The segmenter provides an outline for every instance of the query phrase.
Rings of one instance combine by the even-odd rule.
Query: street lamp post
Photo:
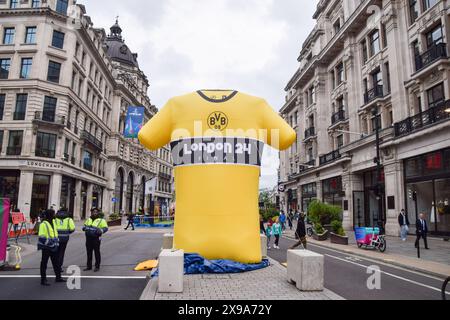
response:
[[[375,120],[376,145],[376,157],[374,160],[377,166],[377,173],[376,194],[378,202],[378,219],[377,223],[381,230],[385,229],[381,226],[382,218],[382,209],[383,205],[382,200],[382,191],[381,170],[382,170],[381,166],[380,143],[380,132],[379,113],[378,108],[375,107],[372,111],[372,115],[374,116]]]

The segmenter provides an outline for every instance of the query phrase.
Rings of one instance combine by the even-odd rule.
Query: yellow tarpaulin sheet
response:
[[[135,268],[134,270],[137,271],[145,271],[150,270],[157,267],[158,265],[158,261],[156,260],[149,260],[138,264]]]

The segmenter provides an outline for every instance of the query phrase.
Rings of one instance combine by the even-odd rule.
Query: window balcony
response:
[[[320,157],[320,166],[322,166],[333,162],[341,158],[341,155],[339,150],[334,150],[336,151],[330,152],[330,153]]]
[[[32,123],[38,127],[44,127],[48,129],[54,129],[52,130],[62,131],[66,126],[66,119],[63,115],[62,117],[56,116],[54,114],[44,113],[38,111],[34,113],[36,114],[35,115]]]
[[[22,147],[20,146],[15,146],[11,147],[7,147],[7,155],[13,156],[17,156],[21,155]]]
[[[51,158],[55,158],[55,150],[50,149],[38,148],[40,149],[36,149],[35,154],[38,157]]]
[[[433,63],[438,60],[443,59],[448,57],[447,52],[447,46],[445,43],[441,43],[431,47],[430,49],[423,53],[417,56],[416,56],[415,60],[416,68],[416,72],[417,72],[432,64]]]
[[[364,103],[367,104],[377,99],[378,98],[382,98],[384,95],[383,89],[383,85],[376,85],[376,86],[368,91],[364,94]]]
[[[345,111],[343,110],[339,110],[338,112],[333,114],[331,119],[332,125],[334,125],[342,121],[345,121],[346,119]]]
[[[81,139],[84,140],[85,145],[89,146],[96,150],[98,153],[102,152],[103,148],[103,143],[87,131],[83,131],[82,134]]]
[[[306,140],[310,138],[315,136],[316,135],[315,131],[315,127],[311,127],[305,131],[305,140]]]
[[[414,116],[408,118],[400,122],[395,124],[395,133],[396,137],[401,137],[415,132],[428,127],[433,126],[446,120],[450,119],[450,113],[446,112],[450,107],[450,100],[441,103],[436,106]]]
[[[171,178],[171,175],[163,173],[160,173],[158,174],[159,178],[160,178],[164,180],[171,180],[172,176]]]

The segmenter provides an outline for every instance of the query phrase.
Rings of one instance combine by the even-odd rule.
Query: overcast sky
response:
[[[278,111],[284,103],[284,89],[287,83],[298,67],[297,59],[303,42],[314,26],[313,15],[317,1],[305,0],[129,0],[110,0],[106,1],[90,0],[81,0],[91,17],[96,28],[106,28],[107,34],[117,15],[127,45],[139,55],[138,60],[141,68],[149,78],[150,84],[149,97],[158,108],[162,107],[169,98],[200,89],[216,88],[233,89],[265,98]],[[278,154],[267,147],[263,163],[261,188],[272,187],[277,184]]]

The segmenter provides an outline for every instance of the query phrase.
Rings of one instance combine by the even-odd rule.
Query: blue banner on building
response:
[[[127,113],[125,124],[124,135],[125,138],[137,138],[139,132],[143,126],[144,120],[144,114],[145,110],[144,107],[129,107]]]

